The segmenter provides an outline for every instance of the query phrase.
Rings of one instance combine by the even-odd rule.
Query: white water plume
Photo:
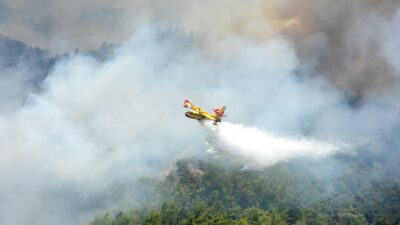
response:
[[[346,148],[344,144],[338,144],[320,141],[303,137],[296,138],[281,136],[255,128],[227,122],[223,122],[214,127],[212,125],[204,124],[209,132],[207,139],[212,148],[207,152],[218,155],[231,156],[235,161],[239,161],[245,165],[245,168],[258,169],[284,161],[302,157],[321,158],[337,153]]]

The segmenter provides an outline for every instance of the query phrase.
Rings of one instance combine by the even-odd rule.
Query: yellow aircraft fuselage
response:
[[[214,126],[215,125],[219,122],[221,122],[221,119],[224,115],[225,106],[223,106],[218,109],[214,109],[215,114],[213,115],[205,111],[204,111],[198,106],[193,105],[193,104],[189,102],[191,101],[185,100],[184,105],[185,108],[189,108],[190,110],[185,113],[185,116],[189,118],[194,119],[201,121],[204,120],[208,120],[213,121]]]

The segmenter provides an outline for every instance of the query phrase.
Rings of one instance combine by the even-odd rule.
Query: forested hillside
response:
[[[348,159],[342,159],[341,163],[328,166],[326,162],[313,163],[307,162],[284,163],[259,171],[251,171],[232,166],[222,166],[217,162],[210,162],[191,160],[182,160],[177,162],[175,168],[160,182],[147,182],[147,189],[156,189],[152,199],[148,199],[143,205],[127,212],[110,212],[96,217],[89,225],[123,225],[146,224],[266,224],[281,225],[285,224],[310,225],[336,224],[345,225],[355,224],[359,225],[368,224],[380,225],[389,224],[396,225],[400,223],[400,187],[394,179],[388,178],[376,179],[371,175],[379,171],[374,166],[363,163],[353,163]],[[378,173],[386,173],[384,170]]]

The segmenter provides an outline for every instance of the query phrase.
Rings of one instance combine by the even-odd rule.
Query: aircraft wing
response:
[[[210,120],[215,121],[216,119],[216,118],[212,116],[208,113],[206,112],[201,113],[202,115]]]
[[[184,103],[184,105],[182,105],[186,108],[189,108],[193,113],[197,114],[201,114],[202,111],[200,107],[192,104],[189,100],[185,100]]]

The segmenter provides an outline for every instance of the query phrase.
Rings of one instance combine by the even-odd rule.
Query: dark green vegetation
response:
[[[176,168],[162,182],[145,182],[144,187],[157,187],[152,199],[148,199],[147,203],[129,212],[108,213],[95,218],[89,225],[177,224],[262,224],[281,225],[286,224],[309,225],[351,225],[374,224],[378,225],[391,224],[395,225],[400,224],[400,187],[395,179],[381,178],[386,172],[372,164],[347,162],[329,161],[321,163],[303,162],[286,163],[274,166],[261,171],[250,171],[232,167],[222,167],[218,162],[208,163],[201,161],[184,160],[176,163]]]

